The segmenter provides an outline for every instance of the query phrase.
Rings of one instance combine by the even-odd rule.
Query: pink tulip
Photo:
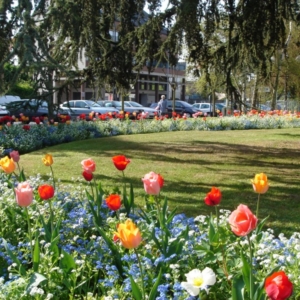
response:
[[[94,172],[96,169],[96,165],[94,161],[90,158],[83,160],[81,162],[82,167],[85,172],[90,174]]]
[[[246,205],[240,204],[235,211],[232,212],[228,219],[231,230],[238,236],[245,236],[257,227],[257,222],[258,221],[256,217]]]
[[[153,172],[149,172],[151,173],[146,174],[142,180],[144,184],[144,188],[147,194],[152,195],[157,195],[160,193],[161,185],[161,177],[160,175]]]
[[[20,156],[18,151],[13,150],[13,152],[12,150],[9,154],[11,158],[12,158],[14,162],[18,163],[20,159]]]
[[[25,181],[18,184],[17,188],[15,188],[16,200],[17,204],[22,207],[26,207],[30,205],[32,203],[33,199],[33,190],[29,184],[29,183]]]

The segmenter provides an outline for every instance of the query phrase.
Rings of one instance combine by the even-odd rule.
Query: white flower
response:
[[[198,296],[201,290],[205,289],[207,293],[208,291],[208,287],[214,285],[216,281],[216,276],[212,269],[206,267],[202,272],[198,269],[194,269],[185,275],[187,279],[187,282],[182,282],[181,285],[191,296]]]

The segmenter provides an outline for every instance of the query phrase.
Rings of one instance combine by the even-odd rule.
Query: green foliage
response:
[[[29,82],[27,82],[21,81],[23,82],[16,83],[15,86],[14,86],[8,90],[7,94],[13,95],[17,95],[18,96],[22,99],[29,99],[34,97],[34,89],[33,85]]]

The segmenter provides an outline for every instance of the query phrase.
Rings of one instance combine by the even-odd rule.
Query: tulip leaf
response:
[[[155,229],[153,229],[152,233],[152,237],[155,243],[159,250],[163,253],[164,252],[162,246],[158,240],[155,235]]]
[[[113,255],[114,256],[112,256],[114,260],[119,273],[122,278],[124,277],[124,275],[122,263],[121,259],[120,254],[117,248],[110,238],[108,238],[105,232],[94,220],[94,224],[97,229],[99,233],[106,243],[110,249]]]
[[[126,185],[124,185],[123,190],[123,203],[128,217],[130,213],[134,206],[134,195],[133,186],[131,182],[130,184],[130,189],[129,198],[127,195],[126,189]]]
[[[242,276],[241,274],[233,278],[232,287],[232,300],[244,300],[244,290],[245,284]]]
[[[260,222],[259,223],[257,227],[256,228],[255,232],[257,236],[256,239],[258,243],[261,240],[262,236],[262,229],[266,222],[269,217],[268,215],[266,218],[265,218]]]
[[[248,291],[250,291],[250,284],[251,268],[249,263],[243,252],[241,252],[241,257],[243,264],[242,271],[244,282]]]
[[[171,211],[166,221],[167,226],[173,219],[176,213],[177,209],[177,207]]]
[[[26,181],[26,177],[24,173],[24,170],[22,169],[19,175],[19,182],[23,182]]]
[[[14,254],[10,249],[5,239],[3,237],[2,239],[3,243],[6,250],[8,254],[14,263],[16,263],[18,267],[19,271],[22,276],[25,276],[26,275],[26,271],[24,267],[21,263],[20,261]]]
[[[29,294],[32,288],[35,287],[39,286],[41,283],[47,281],[47,278],[41,274],[40,274],[36,272],[32,274],[30,278],[29,283],[26,289],[27,293]]]
[[[63,256],[60,261],[60,265],[61,269],[63,269],[66,273],[70,273],[73,269],[76,269],[76,265],[73,256],[68,253],[64,250],[62,250],[62,256]]]
[[[156,294],[157,294],[157,290],[161,280],[163,272],[163,267],[161,267],[157,278],[150,292],[149,297],[148,299],[151,300],[155,300]]]
[[[39,265],[40,261],[40,250],[38,237],[38,233],[36,234],[34,250],[33,255],[33,268],[34,272],[38,272]]]
[[[140,207],[139,210],[139,215],[148,223],[146,224],[151,224],[151,221],[146,212]]]
[[[133,210],[134,208],[134,192],[132,183],[130,183],[130,190],[129,199],[130,211],[132,207]]]
[[[139,288],[137,284],[135,282],[131,275],[128,275],[130,279],[132,291],[132,296],[133,294],[134,299],[139,300],[143,299],[142,294],[142,293]]]

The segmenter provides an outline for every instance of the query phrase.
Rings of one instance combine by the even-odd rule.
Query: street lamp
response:
[[[175,80],[175,78],[173,75],[172,81],[170,83],[172,90],[172,110],[174,114],[175,111],[175,93],[177,88],[177,84]]]

